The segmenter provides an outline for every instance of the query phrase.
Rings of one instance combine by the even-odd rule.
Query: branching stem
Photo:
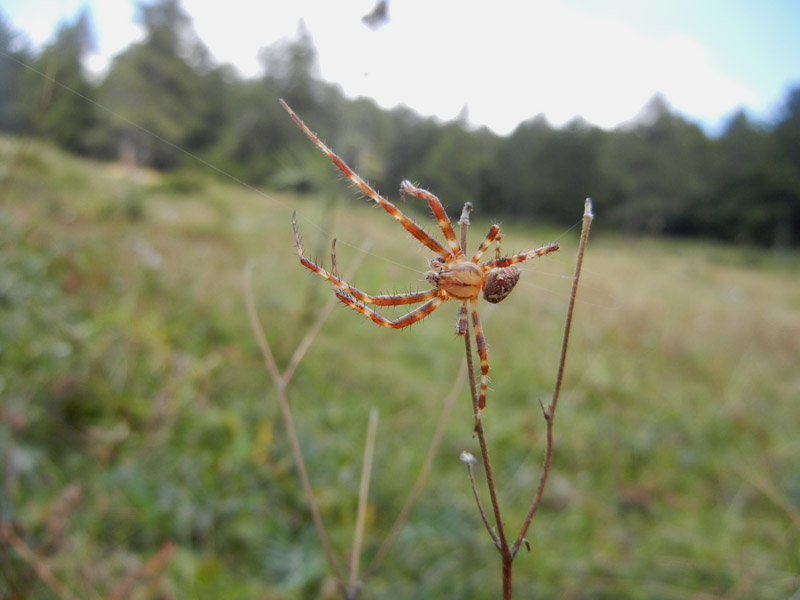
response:
[[[262,354],[266,368],[276,389],[286,432],[306,500],[309,506],[313,522],[327,561],[336,581],[343,598],[353,600],[359,596],[365,582],[377,569],[400,528],[405,522],[426,481],[443,436],[446,422],[463,384],[465,367],[461,368],[449,394],[444,398],[434,433],[422,465],[405,503],[364,574],[358,578],[359,559],[363,543],[364,521],[370,467],[374,453],[374,424],[371,416],[365,451],[353,552],[351,556],[348,582],[344,581],[343,572],[335,556],[313,493],[307,468],[301,452],[286,390],[301,360],[316,338],[323,325],[338,302],[334,294],[320,311],[304,337],[293,353],[285,369],[281,372],[274,358],[256,310],[252,282],[252,264],[245,268],[243,280],[245,301],[252,329]],[[366,247],[363,247],[356,262],[366,255]],[[332,257],[335,257],[335,247],[332,247]],[[358,265],[354,264],[352,268],[356,270]]]
[[[270,348],[256,310],[252,285],[252,275],[253,265],[249,264],[245,269],[244,274],[245,301],[250,322],[266,366],[275,386],[287,436],[306,500],[309,506],[313,522],[327,561],[344,597],[349,596],[345,585],[342,571],[332,549],[311,485],[304,459],[300,447],[286,391],[287,378],[281,374]],[[319,324],[318,329],[327,317],[335,304],[334,296],[321,311],[317,320]],[[297,355],[300,347],[294,354]]]
[[[541,406],[546,425],[546,444],[543,468],[539,484],[518,536],[512,546],[508,545],[500,509],[480,412],[470,336],[465,334],[465,348],[469,382],[475,418],[475,433],[478,439],[496,524],[495,528],[491,527],[475,484],[471,460],[461,459],[467,463],[470,480],[481,517],[493,542],[501,555],[502,564],[503,600],[509,600],[512,596],[512,566],[513,560],[522,544],[527,544],[525,536],[534,515],[540,504],[551,467],[553,452],[553,428],[555,412],[561,392],[573,315],[584,255],[593,216],[591,200],[586,199],[582,227],[576,263],[567,310],[558,368],[551,402],[547,407]],[[466,229],[469,222],[469,210],[471,206],[465,206],[461,219],[461,238],[462,248],[466,246]]]

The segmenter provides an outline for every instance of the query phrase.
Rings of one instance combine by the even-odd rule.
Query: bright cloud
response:
[[[351,12],[342,12],[340,3],[328,3],[317,11],[309,11],[305,21],[317,45],[324,78],[339,83],[348,94],[370,96],[386,107],[404,103],[424,114],[453,118],[467,105],[472,123],[486,124],[502,134],[510,131],[521,121],[543,112],[553,124],[562,124],[578,115],[599,126],[612,127],[633,117],[655,93],[662,92],[678,110],[698,118],[712,119],[755,100],[755,92],[721,72],[701,43],[680,34],[657,38],[649,37],[618,21],[598,19],[553,3],[520,3],[503,0],[477,4],[419,3],[407,0],[392,6],[392,23],[377,32],[368,31]]]
[[[622,16],[605,16],[580,9],[580,2],[564,0],[544,3],[495,0],[488,2],[431,2],[427,0],[392,0],[389,23],[376,31],[368,30],[359,18],[373,9],[376,0],[265,2],[226,0],[224,7],[201,0],[183,0],[183,6],[192,17],[196,31],[218,60],[236,65],[245,76],[259,73],[258,51],[280,39],[293,37],[302,18],[317,45],[321,73],[326,80],[339,84],[349,96],[367,95],[388,108],[402,103],[425,115],[453,118],[467,105],[471,122],[507,134],[521,121],[542,113],[554,124],[562,124],[577,116],[602,127],[612,127],[635,116],[651,97],[660,91],[679,112],[711,124],[741,105],[761,110],[765,93],[723,71],[710,48],[681,30],[644,31]],[[142,36],[140,28],[131,22],[135,7],[127,0],[90,0],[101,50],[92,60],[93,68],[102,68],[111,56]],[[30,33],[35,42],[43,43],[58,19],[73,18],[84,0],[10,0],[6,10],[14,25]]]

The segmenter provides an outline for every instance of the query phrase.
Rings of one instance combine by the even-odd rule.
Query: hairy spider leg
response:
[[[502,258],[497,258],[486,262],[481,267],[485,272],[491,269],[505,267],[533,258],[557,251],[560,246],[556,243],[552,243],[528,252]]]
[[[456,334],[460,336],[465,335],[467,331],[468,327],[467,308],[467,301],[463,300],[461,304],[457,315],[456,326]]]
[[[441,202],[438,197],[428,191],[413,185],[409,180],[403,180],[400,186],[401,198],[407,193],[413,196],[427,201],[441,229],[456,260],[460,259],[464,257],[463,251],[456,239],[453,228]]]
[[[499,245],[500,237],[499,235],[500,229],[499,225],[495,224],[490,227],[490,229],[474,255],[472,259],[472,263],[477,263],[484,253],[490,246],[496,238],[498,243],[497,254],[499,258]]]
[[[296,215],[293,213],[293,227],[299,256],[302,264],[334,284],[336,294],[339,299],[381,326],[396,328],[406,327],[427,316],[451,296],[447,292],[438,287],[422,292],[373,296],[366,294],[339,278],[336,268],[335,251],[335,240],[332,246],[332,274],[304,257],[296,223]],[[401,195],[408,193],[416,197],[427,200],[447,241],[450,251],[428,234],[417,224],[381,195],[357,174],[313,133],[282,99],[282,105],[302,130],[330,159],[341,172],[368,197],[381,206],[420,242],[439,256],[430,262],[433,268],[452,269],[462,262],[464,250],[458,243],[449,220],[439,199],[434,195],[406,181],[401,182]],[[462,299],[458,314],[456,330],[458,335],[466,335],[468,328],[467,305],[469,300],[475,338],[481,365],[481,387],[478,411],[484,410],[488,383],[488,371],[487,346],[477,309],[477,296]],[[500,227],[493,224],[471,260],[474,265],[490,246],[496,240],[496,258],[478,266],[484,274],[496,268],[502,268],[558,250],[559,246],[555,243],[527,252],[504,258],[500,258]],[[424,304],[395,320],[386,319],[365,304],[393,306],[423,302]]]
[[[387,319],[374,310],[355,300],[349,296],[347,292],[342,289],[337,287],[335,293],[340,300],[362,314],[366,316],[375,323],[385,327],[397,329],[406,327],[420,320],[430,314],[444,302],[448,299],[445,293],[441,290],[437,289],[433,289],[425,293],[435,296],[419,307],[404,315],[394,320]]]
[[[474,332],[476,341],[477,351],[479,356],[481,367],[481,387],[479,401],[479,412],[484,409],[486,401],[486,393],[488,385],[488,374],[489,368],[487,354],[487,346],[477,309],[477,299],[472,297],[469,301],[470,305]]]
[[[425,231],[409,217],[403,213],[393,204],[381,195],[356,173],[337,155],[314,134],[284,101],[280,100],[281,104],[297,124],[322,152],[326,154],[339,170],[368,197],[385,209],[391,216],[401,223],[403,227],[424,245],[445,259],[452,257],[451,253]]]
[[[439,296],[440,290],[436,288],[424,291],[399,294],[392,294],[372,296],[361,291],[339,278],[335,271],[335,240],[332,246],[332,261],[334,265],[334,273],[329,272],[315,263],[306,258],[303,253],[302,245],[296,223],[296,213],[293,211],[292,223],[299,257],[301,264],[334,284],[338,296],[347,304],[352,306],[351,302],[344,300],[337,292],[342,291],[353,298],[365,303],[384,306],[392,306],[419,303]]]

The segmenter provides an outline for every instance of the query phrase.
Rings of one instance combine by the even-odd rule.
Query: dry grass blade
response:
[[[349,588],[354,591],[358,585],[358,571],[366,517],[370,476],[374,454],[375,442],[378,420],[378,410],[373,407],[370,411],[369,420],[364,452],[359,490],[359,496],[353,546],[351,557]]]
[[[399,528],[404,524],[426,481],[435,456],[441,443],[448,417],[462,387],[466,368],[465,363],[457,374],[450,392],[443,401],[438,421],[422,466],[403,507],[361,580],[366,580],[377,568],[392,542]]]

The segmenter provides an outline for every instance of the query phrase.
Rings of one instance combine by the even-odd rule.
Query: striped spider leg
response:
[[[404,180],[400,186],[401,198],[407,194],[427,201],[446,240],[446,246],[437,241],[387,199],[382,196],[319,139],[282,100],[282,105],[306,134],[331,160],[340,171],[370,199],[382,207],[421,243],[437,255],[430,262],[431,269],[426,274],[426,280],[433,286],[429,290],[405,293],[372,296],[361,291],[339,277],[335,264],[335,246],[331,249],[333,268],[330,272],[305,257],[294,214],[292,220],[298,254],[301,264],[331,282],[339,299],[377,324],[389,328],[401,328],[409,326],[430,314],[447,300],[459,300],[460,304],[455,333],[462,336],[467,333],[470,315],[481,367],[481,383],[478,419],[485,405],[489,369],[486,343],[477,308],[477,300],[481,294],[489,303],[497,303],[507,297],[519,279],[520,274],[516,264],[558,250],[558,244],[554,243],[523,253],[507,257],[500,257],[500,225],[492,225],[471,260],[466,258],[464,249],[459,243],[441,202],[435,195]],[[369,306],[396,306],[423,303],[399,318],[392,320],[386,318]],[[478,265],[479,260],[494,241],[497,245],[495,258]]]

